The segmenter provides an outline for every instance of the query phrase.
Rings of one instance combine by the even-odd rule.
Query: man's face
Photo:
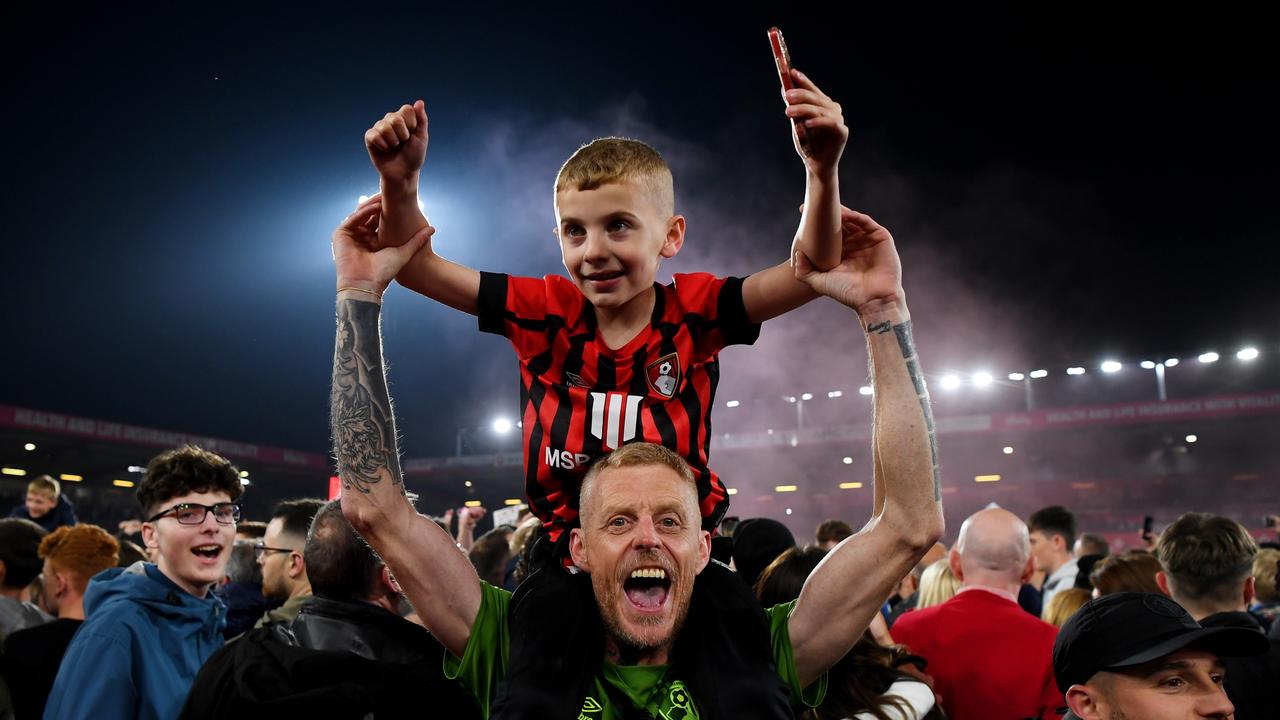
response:
[[[567,189],[556,194],[556,205],[559,237],[563,263],[572,280],[595,307],[619,308],[653,286],[661,257],[673,257],[679,248],[679,242],[668,238],[674,219],[663,213],[642,186],[630,181],[605,184],[592,190]],[[684,219],[678,218],[681,232]]]
[[[44,493],[36,491],[27,491],[25,504],[29,515],[33,520],[44,516],[54,508],[57,503],[57,499]]]
[[[1043,531],[1038,530],[1029,532],[1030,547],[1036,571],[1051,573],[1056,569],[1056,561],[1054,540],[1058,536],[1047,536]]]
[[[1209,719],[1226,720],[1232,718],[1234,709],[1223,688],[1224,667],[1217,656],[1209,652],[1198,650],[1181,650],[1158,660],[1131,668],[1096,673],[1084,686],[1073,686],[1068,690],[1067,699],[1073,710],[1084,720],[1192,720]]]
[[[293,561],[294,552],[279,552],[271,550],[264,550],[257,560],[261,568],[263,581],[262,593],[266,598],[283,600],[288,598],[290,594],[288,571]],[[287,548],[292,551],[296,550],[296,543],[283,533],[284,518],[274,518],[269,522],[263,537],[263,545],[269,548]]]
[[[575,562],[591,575],[594,592],[609,634],[626,656],[627,651],[651,652],[669,650],[687,612],[695,577],[706,565],[710,556],[710,535],[702,529],[694,486],[667,466],[652,465],[607,469],[598,474],[590,500],[594,507],[583,514],[583,528],[572,530],[571,545]]]
[[[181,524],[172,512],[143,525],[143,539],[149,548],[155,548],[155,563],[166,576],[192,595],[203,597],[211,584],[218,582],[223,576],[235,535],[235,523],[219,523],[212,511],[206,513],[202,522],[194,525]],[[187,494],[171,498],[156,509],[159,513],[182,503],[209,505],[231,502],[226,492],[218,491]]]

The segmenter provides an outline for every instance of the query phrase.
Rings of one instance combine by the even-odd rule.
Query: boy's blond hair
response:
[[[58,499],[60,495],[60,486],[58,481],[47,475],[43,475],[37,477],[30,481],[27,488],[28,492],[33,492],[47,496],[54,500]]]
[[[667,163],[654,148],[638,140],[616,137],[607,137],[597,139],[579,148],[564,164],[556,177],[555,193],[571,189],[582,191],[595,189],[611,183],[634,182],[648,193],[660,211],[668,215],[674,214],[674,191],[673,176]]]

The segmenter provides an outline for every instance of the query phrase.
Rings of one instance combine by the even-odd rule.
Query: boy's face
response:
[[[210,585],[222,579],[235,537],[235,523],[219,523],[211,511],[206,513],[202,522],[194,525],[181,524],[173,512],[143,524],[143,537],[147,547],[156,549],[155,563],[167,577],[194,596],[204,597]],[[231,502],[229,496],[223,490],[215,492],[191,493],[171,498],[156,509],[157,514],[183,503],[206,505]]]
[[[557,231],[565,267],[573,281],[595,307],[618,308],[652,287],[661,258],[675,256],[683,242],[684,217],[667,215],[643,186],[632,181],[624,181],[604,185],[593,190],[566,189],[556,194]]]
[[[57,502],[56,498],[43,492],[28,490],[25,503],[29,515],[33,520],[44,516],[56,506]]]

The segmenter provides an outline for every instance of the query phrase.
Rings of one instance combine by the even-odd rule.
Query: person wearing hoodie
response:
[[[39,525],[47,532],[52,532],[60,527],[75,525],[78,521],[69,498],[61,493],[58,481],[47,475],[42,475],[29,482],[25,503],[12,508],[9,517],[31,520]]]
[[[225,607],[209,590],[221,579],[233,544],[242,488],[238,469],[223,457],[190,445],[162,453],[151,461],[136,494],[146,519],[141,528],[145,544],[155,551],[156,563],[137,562],[127,568],[108,568],[90,581],[84,597],[86,620],[73,639],[59,669],[44,715],[45,719],[80,718],[159,720],[176,717],[203,662],[224,643]]]

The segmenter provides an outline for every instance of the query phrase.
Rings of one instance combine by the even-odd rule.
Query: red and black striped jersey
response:
[[[724,484],[708,467],[712,407],[719,374],[718,351],[731,344],[754,344],[761,326],[748,321],[742,299],[742,278],[717,278],[706,273],[677,274],[670,285],[655,284],[656,299],[650,324],[622,348],[610,349],[598,335],[593,306],[570,280],[553,274],[540,279],[481,272],[478,308],[480,330],[508,337],[520,363],[525,490],[532,510],[544,522],[554,539],[577,521],[579,481],[592,462],[628,442],[643,441],[663,444],[688,460],[696,477],[705,529],[715,528],[729,505]]]

